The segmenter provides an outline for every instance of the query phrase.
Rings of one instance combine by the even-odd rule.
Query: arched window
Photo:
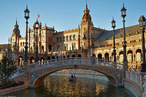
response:
[[[66,38],[66,41],[68,41],[68,35]]]
[[[72,36],[70,36],[70,40],[72,40]]]
[[[75,34],[73,37],[73,40],[76,40]]]

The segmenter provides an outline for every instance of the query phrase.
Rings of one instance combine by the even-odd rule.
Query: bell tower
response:
[[[92,26],[93,28],[93,25],[91,17],[89,13],[90,11],[88,8],[88,6],[86,2],[86,6],[83,12],[84,12],[84,14],[82,18],[81,26],[80,39],[81,44],[80,45],[82,49],[89,49],[90,47],[90,41],[91,35],[91,31],[90,30]]]
[[[19,39],[21,36],[20,35],[19,24],[18,26],[17,21],[16,19],[16,24],[14,26],[13,33],[11,37],[11,47],[12,51],[19,51]]]

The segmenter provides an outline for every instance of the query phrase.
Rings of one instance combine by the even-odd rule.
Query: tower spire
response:
[[[16,18],[16,25],[17,23],[17,16]]]
[[[87,0],[86,1],[86,9],[88,5],[87,4]]]

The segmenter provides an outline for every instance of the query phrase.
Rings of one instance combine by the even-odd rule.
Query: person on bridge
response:
[[[72,74],[71,76],[72,80],[74,77]]]

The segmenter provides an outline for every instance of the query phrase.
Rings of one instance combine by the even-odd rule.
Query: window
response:
[[[73,36],[73,40],[76,40],[75,35]]]
[[[65,37],[63,37],[63,41],[65,41]]]
[[[66,38],[66,41],[68,41],[68,35]]]
[[[62,37],[60,37],[60,42],[62,42]]]
[[[59,42],[59,38],[57,36],[57,42]]]
[[[72,36],[70,36],[70,40],[72,40]]]

